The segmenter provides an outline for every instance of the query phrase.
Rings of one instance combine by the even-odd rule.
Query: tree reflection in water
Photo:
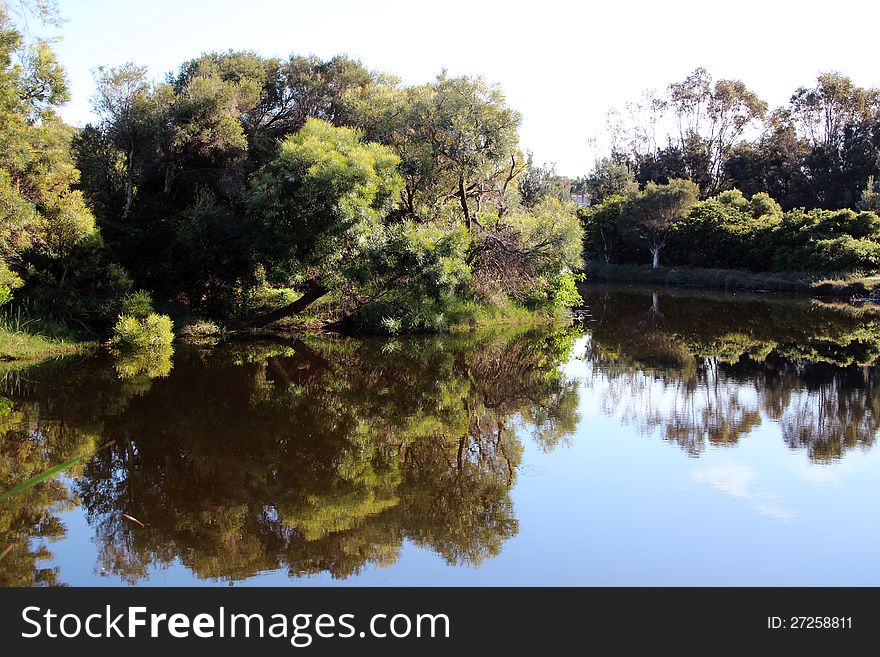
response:
[[[759,426],[776,423],[784,443],[818,462],[833,462],[851,448],[873,446],[880,415],[877,357],[880,352],[880,313],[874,310],[745,295],[727,296],[589,285],[586,296],[592,320],[582,335],[570,328],[548,327],[390,340],[314,338],[273,342],[233,342],[209,349],[183,348],[159,363],[114,362],[109,356],[67,358],[6,374],[0,395],[0,489],[5,490],[57,464],[116,441],[67,473],[0,502],[0,585],[59,585],[59,571],[49,566],[51,541],[66,535],[59,513],[80,504],[99,548],[96,569],[135,583],[178,561],[200,578],[231,582],[281,568],[293,576],[328,573],[341,579],[397,560],[404,540],[426,548],[453,565],[477,564],[497,554],[519,528],[510,493],[516,482],[527,440],[548,452],[591,427],[577,415],[583,393],[598,401],[600,410],[645,433],[662,436],[695,458],[710,446],[733,446]],[[582,358],[586,378],[574,380],[561,365]]]
[[[24,460],[37,472],[73,449],[86,449],[114,438],[115,444],[92,458],[68,487],[60,480],[36,487],[31,498],[7,500],[14,518],[0,526],[0,546],[16,542],[16,559],[0,561],[0,571],[9,583],[57,583],[36,564],[47,557],[46,547],[28,554],[24,547],[65,531],[53,513],[76,501],[83,505],[101,551],[97,568],[133,583],[149,576],[150,570],[178,560],[199,577],[232,581],[282,567],[294,575],[328,572],[342,578],[359,572],[366,564],[393,564],[405,539],[433,550],[451,564],[476,564],[499,552],[504,542],[519,531],[510,497],[522,456],[522,437],[532,435],[548,450],[577,426],[577,389],[558,368],[568,358],[575,335],[569,328],[539,329],[390,341],[341,339],[229,344],[206,352],[179,350],[165,378],[119,378],[104,359],[61,361],[29,369],[27,386],[9,391],[9,427],[3,445],[4,465]],[[18,476],[11,465],[0,472],[4,491]],[[40,458],[16,448],[15,435],[39,451]],[[24,412],[39,416],[39,425],[18,416]]]
[[[880,375],[874,365],[880,352],[880,311],[870,307],[862,308],[744,294],[721,296],[696,292],[664,292],[607,286],[592,286],[587,296],[594,320],[586,346],[588,381],[600,398],[602,411],[681,446],[690,455],[697,456],[709,445],[732,445],[764,421],[778,421],[784,441],[792,448],[806,448],[812,460],[822,462],[840,457],[847,448],[872,446],[880,423]]]

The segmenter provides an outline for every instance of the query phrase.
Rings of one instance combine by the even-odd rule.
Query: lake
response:
[[[388,339],[331,337],[227,342],[211,347],[177,346],[172,358],[141,362],[100,354],[71,356],[5,372],[0,391],[0,493],[57,465],[74,461],[61,474],[0,500],[0,586],[52,585],[880,585],[880,450],[875,448],[880,410],[880,310],[765,295],[590,285],[584,289],[586,317],[570,325],[509,327],[439,336]]]

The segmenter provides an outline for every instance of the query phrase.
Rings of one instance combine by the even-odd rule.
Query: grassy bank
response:
[[[54,339],[18,331],[11,332],[0,328],[0,361],[32,361],[55,355],[77,352],[90,347],[92,343],[80,342],[73,342],[61,339]]]
[[[93,347],[95,343],[82,340],[65,326],[46,320],[36,319],[30,308],[18,308],[14,310],[7,306],[0,313],[0,362],[22,362],[35,361],[46,357],[77,352]]]
[[[804,294],[812,296],[849,298],[853,296],[867,296],[871,291],[880,286],[880,276],[869,276],[855,274],[832,277],[800,272],[758,273],[741,270],[682,267],[661,267],[655,270],[649,266],[591,263],[586,267],[587,281],[626,282],[675,286],[685,286],[734,290],[785,292]]]

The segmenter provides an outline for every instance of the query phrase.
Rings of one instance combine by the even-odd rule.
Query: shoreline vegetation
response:
[[[821,297],[866,297],[878,286],[880,248],[880,89],[862,89],[840,73],[821,73],[813,87],[797,88],[786,106],[772,109],[740,80],[716,80],[701,68],[609,123],[610,151],[587,176],[573,180],[557,174],[553,165],[538,165],[520,143],[521,114],[509,105],[501,89],[480,77],[440,75],[426,84],[409,84],[348,57],[266,57],[252,51],[205,51],[158,80],[137,63],[97,66],[93,122],[77,128],[64,124],[57,110],[71,99],[64,68],[46,40],[25,27],[61,25],[56,7],[30,2],[14,13],[0,0],[0,312],[29,321],[0,328],[0,359],[24,359],[79,350],[83,344],[106,345],[117,355],[120,377],[170,372],[174,339],[210,344],[228,336],[332,331],[355,335],[450,332],[487,325],[555,321],[583,303],[578,283],[603,280],[795,293]]]
[[[649,265],[623,264],[612,264],[593,262],[585,267],[586,282],[651,284],[672,287],[714,289],[729,291],[740,291],[786,293],[818,298],[840,299],[865,298],[880,286],[880,275],[864,276],[858,273],[833,276],[803,272],[752,272],[748,270],[671,266],[654,269]]]
[[[44,336],[23,331],[17,331],[11,332],[0,328],[0,370],[3,365],[12,364],[16,366],[35,363],[47,358],[74,354],[97,348],[98,344],[94,342],[68,341],[50,338]]]

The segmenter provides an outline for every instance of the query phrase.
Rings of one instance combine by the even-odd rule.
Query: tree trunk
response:
[[[164,188],[164,193],[168,194],[170,193],[174,176],[174,164],[168,164],[165,171]]]
[[[659,263],[660,247],[651,247],[652,257],[652,269],[659,269]]]
[[[289,316],[297,314],[304,310],[318,299],[328,293],[329,289],[323,286],[319,281],[312,279],[307,282],[304,287],[305,289],[304,294],[294,302],[255,319],[250,322],[252,326],[259,328],[263,328],[274,322]]]
[[[127,159],[126,176],[126,197],[125,204],[123,209],[122,218],[127,220],[130,210],[133,197],[133,173],[132,169],[133,161],[133,149],[129,151]]]
[[[468,232],[471,230],[471,218],[467,200],[467,197],[464,178],[460,177],[459,180],[459,199],[463,211]]]

